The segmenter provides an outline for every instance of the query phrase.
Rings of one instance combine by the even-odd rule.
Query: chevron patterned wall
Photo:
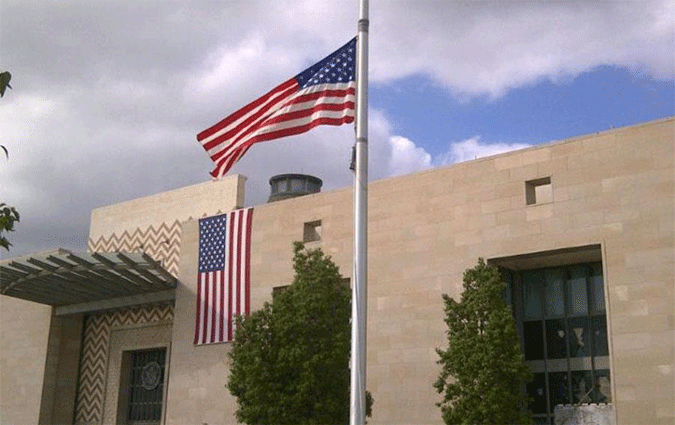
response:
[[[147,306],[131,308],[91,315],[86,319],[79,375],[78,392],[76,403],[76,425],[92,425],[101,423],[103,415],[103,404],[109,353],[108,352],[111,329],[122,327],[146,324],[150,325],[154,323],[172,321],[174,312],[172,304],[161,306]]]
[[[178,273],[179,256],[180,250],[181,228],[180,221],[177,220],[172,223],[162,223],[157,226],[151,225],[144,229],[137,228],[131,232],[125,230],[120,234],[112,233],[108,237],[100,236],[96,241],[90,238],[88,242],[88,250],[91,252],[112,252],[116,251],[135,252],[144,252],[154,259],[162,262],[163,267],[176,277]]]
[[[108,352],[111,329],[121,327],[164,322],[173,320],[173,305],[136,307],[91,315],[86,319],[79,374],[78,389],[76,404],[76,424],[81,425],[101,424],[103,419],[103,409],[109,353]],[[151,225],[143,229],[138,227],[134,230],[102,236],[95,240],[90,238],[88,242],[88,251],[93,252],[144,252],[154,259],[161,262],[164,268],[174,276],[178,276],[181,234],[180,220],[171,223],[163,222],[156,226]]]

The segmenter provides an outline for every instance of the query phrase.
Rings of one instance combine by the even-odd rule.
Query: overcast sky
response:
[[[196,134],[337,49],[355,35],[359,1],[292,0],[288,1],[167,1],[115,0],[47,1],[3,0],[0,6],[0,69],[12,72],[12,87],[0,101],[0,143],[8,148],[10,157],[0,160],[0,201],[16,206],[22,216],[17,231],[9,235],[14,245],[9,256],[60,247],[85,251],[91,209],[208,180],[212,164],[196,139]],[[375,180],[527,146],[675,115],[675,3],[671,0],[573,2],[527,1],[370,1],[370,178]],[[265,202],[269,191],[268,178],[277,173],[304,172],[323,178],[325,191],[352,184],[349,161],[354,132],[351,126],[317,128],[303,135],[253,146],[231,172],[247,175],[246,204],[252,206]]]

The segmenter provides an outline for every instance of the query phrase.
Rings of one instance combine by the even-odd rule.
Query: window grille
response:
[[[130,367],[129,392],[127,412],[127,424],[140,425],[151,425],[160,424],[162,414],[164,374],[166,359],[166,347],[147,350],[135,351],[131,353],[132,357]]]

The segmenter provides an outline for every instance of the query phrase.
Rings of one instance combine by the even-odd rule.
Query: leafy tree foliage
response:
[[[14,230],[14,224],[20,221],[20,215],[14,207],[8,206],[4,203],[0,203],[0,246],[8,250],[11,244],[7,238],[1,234],[4,232],[9,232]],[[6,89],[11,87],[9,83],[11,79],[11,74],[7,71],[0,72],[0,97],[3,97]],[[0,145],[0,147],[4,152],[8,158],[8,151],[4,145]]]
[[[444,294],[448,344],[447,350],[437,349],[442,367],[440,375],[434,386],[439,393],[444,393],[443,402],[436,404],[441,407],[443,419],[447,424],[528,424],[532,422],[531,414],[527,410],[527,399],[523,393],[524,384],[531,379],[531,371],[525,363],[516,332],[511,310],[502,297],[505,285],[496,267],[486,265],[483,259],[479,259],[478,265],[465,271],[463,279],[463,292],[459,303]]]
[[[11,80],[11,73],[7,71],[2,71],[4,72],[0,72],[0,97],[3,97],[5,92],[6,88],[12,88],[10,84],[9,83]]]
[[[8,250],[10,245],[12,245],[6,237],[1,234],[4,232],[9,232],[14,230],[14,226],[15,222],[19,222],[20,217],[19,214],[15,208],[8,206],[4,203],[0,203],[0,246]]]
[[[238,400],[237,421],[249,424],[347,424],[349,417],[349,361],[351,330],[350,324],[351,304],[350,288],[344,283],[337,266],[320,250],[306,250],[302,243],[295,243],[293,261],[295,276],[292,285],[274,294],[272,302],[245,318],[239,318],[233,346],[229,354],[231,366],[227,387]],[[367,393],[367,414],[369,417],[373,399]]]
[[[6,88],[12,88],[9,83],[11,79],[11,73],[7,71],[2,71],[4,72],[0,72],[0,97],[3,97],[5,92]],[[7,148],[3,145],[0,145],[0,147],[4,152],[6,156],[7,158],[8,156],[8,152]]]

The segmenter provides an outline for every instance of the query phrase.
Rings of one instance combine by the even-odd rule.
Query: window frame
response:
[[[530,349],[526,350],[524,329],[527,323],[541,323],[542,359],[525,359],[535,374],[544,374],[546,413],[534,414],[536,423],[553,423],[555,407],[552,403],[551,384],[551,373],[566,373],[566,403],[597,402],[601,396],[601,377],[607,377],[609,381],[607,400],[602,402],[611,402],[612,396],[609,339],[607,309],[604,296],[606,290],[604,271],[600,260],[559,265],[548,265],[543,267],[521,268],[514,270],[504,266],[499,266],[507,284],[505,291],[505,298],[512,307],[521,347],[524,353],[535,351]],[[562,294],[563,298],[562,315],[548,316],[546,282],[543,277],[546,270],[563,270]],[[570,285],[572,269],[576,267],[583,267],[586,290],[586,311],[582,314],[571,312]],[[536,317],[525,317],[526,288],[524,276],[528,273],[540,273],[542,277],[541,288],[538,292],[540,316]],[[549,353],[549,344],[546,323],[553,320],[562,321],[564,326],[565,356],[561,358],[550,358]],[[571,356],[571,337],[575,336],[571,324],[585,319],[586,339],[589,345],[586,356]],[[578,401],[579,393],[575,391],[575,382],[579,382],[579,373],[590,374],[591,383],[583,385],[590,390]],[[596,326],[598,322],[604,323],[604,332],[599,332],[604,341],[597,341]],[[602,283],[600,291],[597,287],[598,275]],[[599,351],[598,345],[604,346],[603,350]]]

